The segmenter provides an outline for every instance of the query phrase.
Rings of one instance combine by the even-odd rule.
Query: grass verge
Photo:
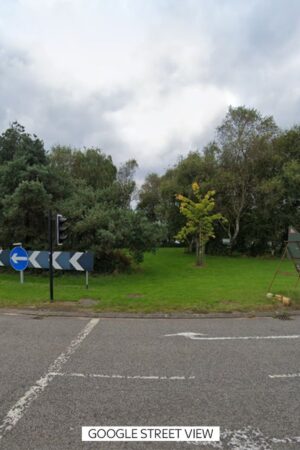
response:
[[[85,278],[83,273],[59,275],[55,277],[55,300],[59,302],[76,302],[84,298],[94,299],[98,302],[93,307],[95,311],[134,312],[150,313],[155,312],[221,312],[244,311],[268,311],[280,307],[279,303],[266,298],[267,289],[278,264],[278,260],[240,257],[207,257],[206,266],[202,268],[195,267],[194,255],[185,254],[182,249],[159,249],[156,254],[147,254],[144,262],[135,273],[104,276],[96,275],[90,276],[90,290],[85,290]],[[20,286],[18,273],[2,273],[0,275],[0,307],[45,306],[49,304],[48,276],[25,272],[25,284]],[[273,287],[273,293],[280,293],[292,297],[292,309],[300,308],[300,282],[297,290],[293,289],[296,279],[296,272],[291,262],[284,261],[282,271],[294,273],[294,277],[279,275]]]

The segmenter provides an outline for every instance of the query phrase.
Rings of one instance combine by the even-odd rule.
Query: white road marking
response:
[[[190,380],[195,379],[195,376],[188,376],[190,377],[182,376],[169,376],[171,377],[163,376],[156,376],[130,375],[124,375],[114,374],[110,375],[104,374],[94,374],[74,373],[70,373],[54,372],[49,375],[56,376],[76,377],[85,378],[91,378],[126,379],[131,379],[154,380]]]
[[[238,430],[221,429],[221,438],[220,442],[189,442],[186,444],[201,446],[218,449],[221,450],[225,448],[230,448],[230,450],[273,450],[275,444],[296,444],[300,443],[300,436],[276,438],[264,435],[260,429],[248,426]]]
[[[166,337],[177,336],[181,336],[193,339],[196,337],[194,336],[207,336],[207,335],[202,333],[186,332],[181,332],[183,333],[169,334],[165,335]]]
[[[1,315],[14,316],[19,316],[22,314],[16,313],[10,313],[6,312],[8,313],[1,313]]]
[[[269,375],[269,378],[295,378],[300,377],[300,373],[291,373],[289,374],[281,374]]]
[[[165,335],[165,337],[174,336],[181,336],[194,340],[211,341],[234,340],[257,340],[288,339],[299,339],[300,335],[283,335],[275,336],[277,335],[265,336],[236,336],[206,337],[202,337],[201,333],[185,332],[186,333],[181,333],[170,335]]]
[[[89,334],[98,323],[100,320],[95,318],[90,320],[87,324],[70,344],[67,348],[65,352],[61,353],[56,359],[48,368],[47,373],[40,378],[15,404],[8,412],[0,426],[0,441],[5,433],[11,430],[23,416],[31,404],[45,389],[55,376],[54,374],[60,373],[64,364],[68,361],[71,356],[78,348],[82,342]]]

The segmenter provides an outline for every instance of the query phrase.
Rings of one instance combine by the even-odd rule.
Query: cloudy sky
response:
[[[288,127],[300,122],[300,4],[299,0],[44,0],[0,0],[0,132],[4,131],[12,121],[16,120],[44,140],[47,150],[57,143],[79,147],[97,146],[112,157],[116,164],[135,157],[140,165],[139,178],[150,171],[162,172],[190,150],[199,149],[214,137],[214,129],[222,120],[229,105],[244,105],[257,108],[263,115],[273,115],[280,127]]]

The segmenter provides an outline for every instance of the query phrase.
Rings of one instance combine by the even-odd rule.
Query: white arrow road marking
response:
[[[18,264],[19,261],[26,261],[29,259],[25,256],[19,256],[15,253],[14,253],[11,258],[14,263],[14,264]]]
[[[33,267],[37,268],[41,268],[41,266],[36,260],[36,259],[40,253],[40,251],[33,251],[31,255],[29,256],[29,260]]]
[[[1,260],[0,261],[0,266],[4,266],[4,262],[3,264]],[[2,254],[3,250],[0,250],[0,256]]]
[[[78,263],[78,259],[82,256],[82,252],[77,252],[71,257],[70,262],[76,270],[80,271],[84,271],[84,268]]]
[[[200,337],[200,333],[187,332],[185,333],[180,333],[172,335],[164,335],[167,336],[183,336],[190,339],[195,340],[212,341],[233,340],[258,340],[279,339],[299,339],[300,335],[293,335],[271,336],[236,336],[214,337]]]
[[[54,269],[62,270],[62,268],[58,263],[56,260],[61,254],[63,252],[53,252],[53,257],[52,264]]]
[[[225,340],[258,340],[279,339],[299,339],[300,335],[288,335],[284,336],[243,336],[223,337],[191,337],[191,339],[198,340],[214,341]]]
[[[186,332],[181,332],[183,333],[169,334],[165,335],[166,337],[173,336],[183,336],[188,338],[195,339],[195,336],[205,336],[207,335],[202,333]]]

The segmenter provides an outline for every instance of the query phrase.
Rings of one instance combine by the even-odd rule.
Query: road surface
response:
[[[5,450],[132,449],[220,449],[241,450],[300,449],[300,316],[286,321],[269,318],[242,319],[104,319],[49,317],[39,319],[29,316],[0,314],[0,448]],[[217,443],[185,443],[81,442],[81,426],[220,426],[221,441]]]

